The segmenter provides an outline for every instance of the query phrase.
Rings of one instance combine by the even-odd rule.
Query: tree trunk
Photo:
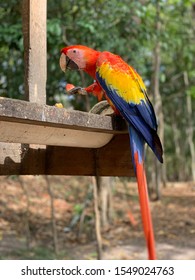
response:
[[[93,187],[94,204],[95,220],[95,229],[96,233],[97,247],[97,259],[100,260],[102,259],[102,244],[101,227],[100,215],[99,204],[99,197],[101,181],[101,177],[97,176],[96,177],[92,177]]]
[[[29,220],[30,216],[30,201],[27,189],[23,180],[21,176],[18,176],[18,180],[23,191],[26,199],[26,207],[24,215],[24,224],[26,235],[26,245],[28,250],[30,250],[31,244],[31,239],[30,224]]]
[[[163,146],[164,142],[164,118],[162,108],[162,101],[159,88],[160,72],[161,57],[160,54],[160,45],[159,36],[158,36],[161,30],[160,15],[160,7],[158,2],[157,0],[156,13],[156,28],[157,38],[156,43],[154,49],[154,64],[153,85],[153,89],[154,107],[157,117],[159,125],[158,132],[160,138]],[[156,187],[156,193],[157,199],[160,199],[160,187],[162,179],[165,185],[166,181],[166,172],[165,165],[162,167],[159,162],[155,158],[154,168],[155,172],[155,176],[154,180],[155,180],[154,184]],[[163,172],[161,168],[164,168]]]
[[[102,177],[101,180],[101,214],[102,228],[107,227],[112,219],[113,208],[112,205],[112,178],[110,177]]]
[[[179,181],[183,180],[184,176],[184,172],[181,169],[181,167],[183,167],[182,157],[181,155],[182,153],[179,141],[179,135],[180,137],[178,130],[175,120],[175,116],[172,116],[172,123],[173,139],[175,150],[176,160],[172,162],[174,163],[175,162],[174,170],[176,170],[176,173]],[[174,180],[177,179],[174,175]]]
[[[191,157],[191,172],[193,183],[195,183],[195,148],[193,140],[193,123],[192,110],[192,106],[191,97],[190,95],[186,93],[186,106],[187,118],[186,133],[187,139],[189,146]],[[189,84],[188,75],[186,71],[184,73],[184,82],[186,89],[188,88]]]
[[[47,185],[48,192],[50,196],[51,213],[51,223],[52,227],[53,239],[54,252],[56,256],[57,256],[59,252],[58,247],[58,240],[56,224],[55,212],[54,201],[54,197],[51,186],[49,178],[46,174],[45,177],[45,178]]]

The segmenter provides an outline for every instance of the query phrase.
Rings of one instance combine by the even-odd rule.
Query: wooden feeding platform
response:
[[[83,175],[118,176],[128,176],[132,175],[131,157],[129,146],[129,138],[124,121],[108,116],[102,116],[91,113],[87,113],[78,111],[71,111],[50,106],[24,101],[5,98],[0,98],[0,141],[5,143],[0,144],[1,151],[0,160],[0,175],[17,174]],[[19,143],[15,145],[11,143]]]
[[[23,24],[24,46],[25,74],[25,92],[27,101],[17,100],[6,98],[0,98],[0,175],[5,175],[18,174],[25,175],[29,174],[72,175],[126,176],[134,176],[131,158],[128,132],[124,121],[114,117],[94,114],[60,108],[46,105],[46,75],[47,71],[46,58],[46,0],[41,1],[35,0],[27,0],[23,2]]]

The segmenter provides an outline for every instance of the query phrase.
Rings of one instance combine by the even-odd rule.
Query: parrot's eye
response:
[[[76,50],[73,50],[73,53],[76,53]]]

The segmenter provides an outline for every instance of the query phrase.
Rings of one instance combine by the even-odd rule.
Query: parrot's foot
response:
[[[104,101],[101,101],[95,104],[91,110],[90,109],[90,113],[98,114],[103,115],[113,115],[113,110],[110,106],[106,100],[102,100]]]
[[[67,91],[67,93],[72,95],[73,94],[87,95],[87,93],[85,89],[80,87],[75,87],[71,89],[72,90]]]
[[[56,103],[54,106],[58,108],[64,108],[63,104],[61,103]]]

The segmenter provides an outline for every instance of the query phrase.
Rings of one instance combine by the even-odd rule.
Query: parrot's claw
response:
[[[68,94],[72,94],[70,95],[74,94],[87,95],[87,93],[85,89],[80,87],[74,87],[74,88],[68,91],[67,90]]]

